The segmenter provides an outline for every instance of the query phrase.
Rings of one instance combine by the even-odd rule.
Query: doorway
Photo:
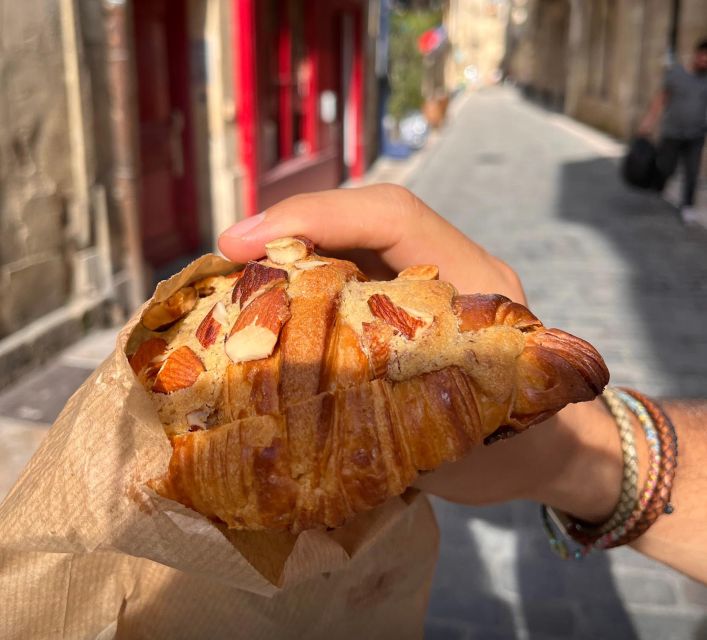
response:
[[[187,0],[137,0],[133,5],[135,55],[137,76],[140,165],[140,214],[144,259],[154,268],[163,267],[197,251],[200,246],[194,165],[193,132],[189,81],[190,75],[187,17]]]
[[[339,13],[340,53],[340,86],[339,99],[341,106],[341,180],[360,177],[363,173],[362,112],[362,100],[363,86],[360,17],[359,11],[350,10]]]

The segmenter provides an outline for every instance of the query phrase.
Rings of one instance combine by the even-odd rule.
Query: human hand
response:
[[[340,257],[351,257],[371,277],[390,278],[403,269],[414,264],[437,264],[440,271],[440,279],[450,282],[462,293],[500,293],[515,301],[525,303],[525,296],[519,278],[507,264],[490,254],[451,225],[408,190],[395,185],[381,184],[357,189],[341,189],[294,196],[271,207],[263,213],[240,222],[223,233],[219,240],[219,248],[230,259],[240,262],[263,257],[265,243],[279,237],[298,235],[309,237],[322,252],[334,252]]]
[[[462,293],[500,293],[525,305],[525,297],[519,277],[509,266],[464,235],[405,188],[382,184],[358,189],[342,189],[295,196],[278,203],[263,213],[243,221],[225,231],[220,237],[219,247],[227,257],[237,262],[260,258],[265,254],[264,243],[277,238],[295,235],[306,235],[324,252],[347,252],[367,274],[374,277],[392,277],[406,267],[416,264],[437,264],[440,270],[440,279],[450,282]],[[543,500],[588,519],[599,518],[612,510],[618,496],[621,474],[621,454],[618,442],[606,437],[604,428],[608,419],[612,437],[616,430],[598,402],[569,407],[545,424],[488,447],[477,447],[464,459],[422,476],[415,486],[457,502],[480,504],[519,498]],[[587,473],[606,479],[607,495],[602,499],[601,484],[586,483]],[[363,249],[365,253],[349,254],[355,249]],[[583,456],[588,451],[595,455]]]

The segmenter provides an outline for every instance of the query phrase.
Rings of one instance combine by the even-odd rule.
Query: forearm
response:
[[[667,401],[661,404],[674,424],[678,438],[679,458],[671,498],[674,509],[672,514],[662,516],[639,538],[632,545],[635,549],[701,581],[707,581],[707,401]],[[587,421],[590,417],[590,410],[584,410],[575,424],[568,420],[564,428],[583,435],[577,436],[588,444],[581,447],[575,460],[576,468],[559,475],[554,483],[537,487],[536,500],[555,507],[581,519],[599,521],[604,520],[586,499],[594,492],[598,504],[610,505],[604,516],[608,515],[618,500],[620,477],[614,477],[602,471],[606,469],[606,455],[614,461],[614,468],[620,471],[622,464],[616,426],[607,412],[602,419],[597,415],[591,425]],[[638,487],[642,487],[646,481],[648,462],[648,451],[646,441],[638,422],[634,419],[639,467]],[[607,447],[596,446],[602,441],[600,431],[605,431]],[[564,492],[557,487],[562,484],[566,487]]]
[[[468,504],[482,504],[521,498],[540,502],[589,522],[601,522],[611,514],[619,499],[623,464],[617,425],[598,398],[592,402],[569,406],[552,419],[510,439],[476,451],[462,461],[447,466],[422,478],[418,484],[420,488],[450,500]],[[663,406],[673,421],[678,435],[679,451],[678,465],[671,500],[675,510],[671,515],[661,516],[651,528],[632,545],[635,549],[707,583],[707,425],[707,401],[694,402],[665,402]],[[643,487],[647,476],[648,448],[638,422],[634,421],[639,468],[638,486]]]
[[[622,460],[617,429],[599,399],[589,403],[569,406],[549,420],[511,438],[486,447],[477,448],[461,461],[446,465],[419,480],[416,486],[451,501],[469,504],[493,503],[511,499],[528,499],[544,502],[562,510],[570,511],[587,520],[600,520],[610,514],[619,497],[622,469]]]
[[[652,527],[632,545],[635,549],[703,582],[707,582],[707,401],[667,401],[662,404],[675,426],[678,437],[678,464],[671,499],[674,511],[671,515],[660,517]]]

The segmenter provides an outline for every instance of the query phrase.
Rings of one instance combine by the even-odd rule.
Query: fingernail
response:
[[[248,217],[240,221],[236,224],[225,230],[222,235],[230,237],[241,238],[245,236],[263,222],[265,218],[265,212],[264,212]]]

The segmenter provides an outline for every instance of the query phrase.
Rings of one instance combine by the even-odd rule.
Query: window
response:
[[[261,0],[257,3],[256,30],[256,66],[258,97],[259,170],[261,174],[268,171],[284,161],[313,152],[311,137],[307,134],[311,129],[310,122],[314,116],[312,103],[309,99],[312,88],[313,72],[311,56],[307,45],[304,0]]]

